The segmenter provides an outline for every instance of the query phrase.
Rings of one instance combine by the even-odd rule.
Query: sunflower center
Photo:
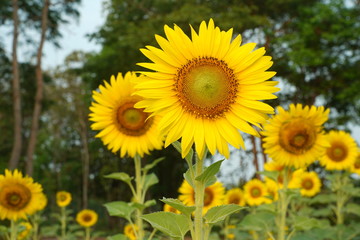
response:
[[[237,196],[231,195],[233,196],[230,196],[229,200],[229,204],[239,204],[240,202],[240,198]]]
[[[83,221],[86,222],[90,222],[92,220],[92,216],[88,214],[85,214],[83,217]]]
[[[67,200],[67,196],[65,194],[61,194],[59,197],[59,201],[62,202],[66,201]]]
[[[327,149],[327,154],[328,156],[332,161],[339,162],[343,161],[346,158],[348,154],[346,146],[340,143],[333,143],[331,147]]]
[[[253,187],[250,192],[251,196],[255,198],[262,196],[261,195],[261,189],[257,187]]]
[[[30,201],[32,196],[30,191],[27,187],[20,184],[12,184],[14,185],[2,187],[3,188],[0,193],[0,205],[3,205],[4,207],[9,209],[13,211],[17,211],[22,209],[26,207]]]
[[[230,109],[231,104],[235,102],[237,94],[238,88],[237,80],[232,69],[229,68],[225,62],[212,57],[202,57],[191,60],[178,71],[175,80],[176,81],[175,86],[176,91],[183,108],[188,112],[198,117],[214,119],[221,116]]]
[[[354,166],[355,169],[360,169],[360,160],[359,156],[356,160],[356,161],[353,166]]]
[[[209,205],[213,202],[214,196],[213,192],[210,189],[206,188],[204,194],[204,206],[208,206]]]
[[[313,188],[314,184],[312,180],[310,179],[304,179],[302,182],[302,188],[307,189],[305,190],[309,190]]]
[[[280,130],[279,135],[279,143],[282,147],[282,148],[291,153],[296,155],[300,155],[311,149],[314,144],[316,140],[317,133],[315,127],[307,123],[305,119],[297,119],[283,124]]]
[[[138,136],[142,135],[148,130],[152,123],[152,119],[151,118],[147,120],[149,114],[144,112],[143,109],[140,109],[134,108],[135,101],[130,101],[132,102],[127,102],[121,105],[118,109],[116,119],[118,124],[117,124],[119,131],[127,135],[134,136]]]

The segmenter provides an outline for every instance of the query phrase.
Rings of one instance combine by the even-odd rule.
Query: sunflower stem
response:
[[[13,220],[11,220],[11,225],[10,229],[11,227],[11,232],[10,239],[12,240],[16,240],[17,238],[17,225],[15,221]]]
[[[144,203],[143,192],[142,179],[143,177],[141,173],[141,159],[139,155],[137,153],[134,158],[135,168],[135,172],[136,192],[136,196],[134,196],[137,202],[137,203],[142,204]],[[142,210],[138,209],[137,210],[137,216],[136,223],[138,227],[138,240],[143,240],[144,236],[143,224],[142,215]]]
[[[60,218],[61,224],[61,238],[62,240],[66,240],[66,207],[61,207],[61,220]]]
[[[288,179],[289,169],[285,166],[284,173],[283,188],[279,193],[278,212],[278,217],[277,221],[278,229],[278,236],[277,240],[285,240],[286,220],[287,210],[289,203],[289,199],[287,195],[288,183]]]
[[[86,227],[85,230],[85,240],[90,240],[90,227]]]
[[[33,240],[38,240],[39,238],[39,218],[40,220],[39,212],[36,212],[33,217],[33,223],[32,221],[33,227]]]
[[[194,218],[195,224],[195,236],[194,240],[203,240],[203,219],[202,217],[203,213],[204,197],[204,193],[205,187],[203,182],[199,181],[198,181],[194,179],[195,189],[195,207],[196,205],[195,214],[195,220]],[[200,158],[196,156],[196,167],[195,171],[196,176],[200,176],[201,175],[203,171],[204,157]],[[196,154],[195,150],[193,154]]]

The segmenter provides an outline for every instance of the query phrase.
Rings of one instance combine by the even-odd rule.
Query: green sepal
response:
[[[159,201],[161,201],[167,204],[176,209],[182,213],[187,216],[189,216],[195,211],[196,207],[194,206],[188,206],[184,205],[181,201],[177,199],[168,198],[164,198]]]
[[[209,186],[215,183],[216,182],[216,178],[215,175],[219,172],[221,164],[224,160],[220,160],[212,164],[208,167],[204,169],[203,173],[202,173],[198,176],[196,176],[195,180],[199,181],[205,185],[205,187]]]
[[[215,224],[221,221],[222,221],[228,216],[232,214],[245,208],[245,207],[240,206],[235,204],[228,204],[226,205],[222,205],[210,208],[204,216],[205,222],[208,224]]]
[[[115,216],[124,218],[128,220],[129,222],[131,219],[131,217],[132,213],[137,209],[129,203],[121,201],[114,201],[116,202],[112,202],[104,204],[104,205],[109,213],[110,216]]]
[[[173,238],[183,239],[185,235],[189,230],[189,224],[188,219],[185,215],[172,213],[173,212],[154,212],[156,213],[151,213],[143,216],[142,218],[151,224],[153,228],[157,229]]]
[[[134,178],[132,177],[130,177],[127,173],[123,172],[115,172],[117,173],[113,173],[103,176],[106,178],[114,179],[116,180],[120,180],[126,183],[130,184],[132,179]]]

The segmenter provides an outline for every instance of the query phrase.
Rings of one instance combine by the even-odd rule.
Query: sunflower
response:
[[[222,184],[221,182],[217,182],[212,185],[205,188],[204,195],[204,199],[203,214],[204,214],[211,208],[222,204],[224,197],[225,189]],[[180,192],[179,198],[184,204],[190,206],[194,206],[195,204],[195,192],[192,186],[185,180],[184,180],[178,191]]]
[[[322,156],[328,144],[328,142],[322,132],[322,124],[328,119],[329,109],[325,110],[324,107],[306,106],[304,107],[300,104],[290,104],[289,111],[285,111],[282,107],[278,107],[278,114],[271,119],[264,127],[264,131],[262,133],[264,136],[264,144],[265,152],[275,161],[284,166],[291,166],[298,168],[306,166]]]
[[[267,198],[266,197],[268,194],[266,186],[263,182],[258,179],[253,179],[249,181],[244,185],[244,194],[247,204],[251,206],[255,206],[260,205],[267,202]]]
[[[359,150],[355,161],[351,168],[351,172],[360,175],[360,153]]]
[[[300,192],[302,196],[312,197],[313,196],[320,192],[321,188],[321,182],[316,172],[304,172],[300,174],[300,175],[297,179],[297,187],[300,188]]]
[[[56,201],[58,206],[61,207],[65,207],[69,205],[72,199],[72,197],[70,193],[65,191],[59,191],[58,193],[57,191],[56,197]]]
[[[21,229],[19,233],[18,232],[17,240],[21,240],[26,239],[29,235],[32,229],[32,225],[28,222],[25,221],[21,221],[19,225]]]
[[[275,161],[271,160],[271,161],[265,163],[264,166],[264,170],[269,171],[275,171],[280,172],[284,169],[284,165],[282,165]]]
[[[42,210],[47,206],[48,200],[45,194],[43,193],[42,192],[39,198],[39,203],[37,207],[37,211],[41,211]]]
[[[225,195],[224,202],[226,204],[236,204],[241,206],[245,206],[246,203],[245,200],[243,191],[239,188],[235,188],[228,190]]]
[[[120,150],[120,156],[123,157],[127,154],[133,158],[137,153],[141,156],[149,153],[150,150],[157,149],[161,149],[163,144],[162,139],[157,128],[159,117],[152,117],[142,109],[134,108],[134,105],[142,99],[141,97],[134,95],[134,87],[133,80],[139,78],[145,77],[138,77],[135,73],[127,72],[124,78],[120,72],[117,77],[111,76],[110,84],[104,80],[104,85],[99,85],[99,91],[93,91],[93,97],[95,101],[90,108],[91,113],[89,114],[90,120],[94,122],[90,127],[94,130],[100,130],[96,137],[100,138],[105,145],[114,153]]]
[[[268,199],[267,197],[265,203],[270,203],[274,201],[277,201],[279,197],[279,192],[278,194],[279,188],[279,184],[273,180],[268,178],[265,178],[265,184],[267,189],[268,195]]]
[[[181,212],[168,204],[164,204],[163,209],[164,212],[172,212],[178,214]]]
[[[358,149],[355,140],[351,136],[351,135],[343,131],[330,131],[327,135],[330,145],[326,150],[326,152],[320,160],[320,163],[328,170],[343,170],[351,168],[355,162],[358,155]]]
[[[135,225],[127,224],[126,226],[125,224],[124,230],[124,234],[131,240],[136,240],[136,236],[135,231],[138,231],[138,229],[137,225]]]
[[[78,212],[76,216],[76,220],[78,223],[80,225],[84,227],[90,227],[96,224],[97,220],[98,220],[98,216],[96,212],[92,210],[86,209],[84,209],[79,212]]]
[[[241,36],[232,37],[233,29],[224,32],[214,26],[214,22],[211,18],[208,24],[204,21],[200,24],[199,34],[191,27],[191,40],[176,24],[173,29],[166,25],[164,27],[166,38],[156,35],[155,37],[161,49],[150,46],[140,50],[152,63],[139,63],[139,65],[155,72],[140,72],[148,77],[146,80],[136,82],[136,93],[145,98],[134,107],[145,108],[146,112],[162,115],[162,119],[159,123],[159,128],[166,136],[165,147],[181,138],[182,157],[186,156],[194,142],[198,156],[202,157],[206,146],[213,155],[217,150],[228,158],[229,154],[228,143],[237,148],[244,147],[244,142],[238,130],[257,136],[258,132],[249,124],[260,126],[274,111],[272,107],[260,101],[277,97],[271,93],[278,92],[278,88],[274,87],[278,82],[267,80],[274,76],[276,72],[268,71],[272,64],[271,57],[265,55],[264,47],[254,50],[256,43],[249,43],[241,46]]]
[[[32,178],[27,176],[23,177],[22,173],[16,169],[12,172],[6,169],[5,171],[5,175],[0,175],[0,220],[7,219],[16,221],[18,219],[26,219],[27,215],[31,215],[37,210],[37,206],[39,203],[39,199],[42,192],[42,186],[39,184],[34,182]]]

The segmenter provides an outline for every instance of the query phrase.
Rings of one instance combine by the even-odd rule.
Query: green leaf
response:
[[[153,173],[146,175],[144,181],[144,185],[143,187],[145,193],[151,186],[152,186],[158,183],[158,179],[156,175]]]
[[[187,216],[189,216],[195,211],[196,207],[194,206],[187,206],[183,204],[180,200],[176,199],[166,198],[162,198],[164,199],[159,200],[169,205],[178,210],[182,213]]]
[[[191,186],[194,188],[195,188],[195,185],[192,180],[191,174],[189,168],[183,175],[184,178],[190,185]],[[195,168],[195,165],[194,166]]]
[[[247,230],[261,231],[269,228],[267,227],[273,225],[274,221],[276,215],[272,213],[268,212],[256,212],[258,213],[250,214],[246,215],[239,225],[238,225],[240,229]]]
[[[258,173],[263,175],[277,182],[278,181],[279,173],[278,171],[259,171]]]
[[[170,236],[170,237],[179,238],[183,238],[185,234],[189,231],[189,224],[188,219],[185,215],[172,213],[170,212],[156,212],[154,213],[148,214],[143,216],[142,218],[147,221],[152,225],[152,227],[157,229]]]
[[[189,165],[190,166],[192,165],[193,151],[194,150],[190,148],[189,152],[185,157],[185,159]],[[172,144],[177,151],[181,154],[182,152],[181,147],[181,143],[178,141],[173,142]]]
[[[157,159],[156,159],[151,163],[144,166],[143,171],[146,172],[147,172],[157,165],[158,163],[165,159],[165,157],[161,157]]]
[[[103,177],[113,179],[120,180],[124,182],[129,184],[133,178],[134,177],[130,177],[127,173],[123,172],[118,172],[116,173],[112,173],[108,175],[106,175]]]
[[[323,204],[327,204],[332,202],[336,202],[336,195],[334,194],[319,194],[317,195],[311,199],[311,204],[319,204],[317,203]]]
[[[146,209],[146,208],[151,206],[156,205],[156,201],[154,200],[149,200],[147,201],[143,204],[138,203],[134,202],[129,203],[129,205],[136,208],[140,210],[142,210]]]
[[[196,176],[195,180],[202,182],[205,186],[205,187],[214,184],[214,177],[216,182],[216,180],[215,175],[219,172],[221,164],[224,160],[220,160],[212,164],[203,171],[203,173],[198,176]]]
[[[130,220],[131,216],[131,214],[137,209],[129,204],[129,203],[121,201],[115,201],[117,202],[112,202],[104,204],[104,205],[109,213],[110,216],[113,216],[122,217],[128,220]]]
[[[330,208],[321,208],[314,210],[311,215],[315,217],[327,217],[332,216],[333,212]]]
[[[293,227],[297,230],[309,230],[313,228],[317,228],[317,227],[321,226],[316,218],[311,218],[303,216],[296,216],[293,221],[294,222]]]
[[[123,234],[118,234],[113,236],[107,237],[107,240],[128,240],[127,236]]]
[[[222,205],[214,207],[209,209],[205,215],[204,218],[208,224],[214,224],[218,222],[222,221],[229,215],[241,210],[242,209],[244,209],[244,207],[234,204],[230,204],[226,205]]]
[[[360,205],[354,203],[350,203],[346,205],[344,211],[351,214],[356,214],[354,215],[360,216]]]

